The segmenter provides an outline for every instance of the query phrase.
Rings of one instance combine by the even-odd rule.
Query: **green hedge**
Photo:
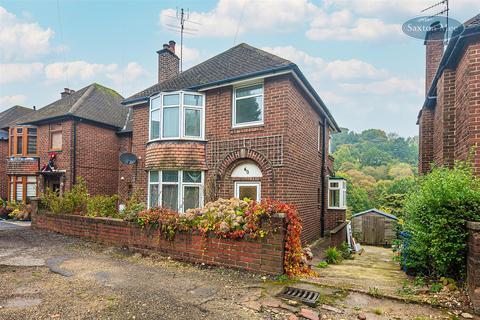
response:
[[[457,163],[453,169],[443,168],[434,168],[430,174],[420,178],[419,186],[408,195],[405,201],[404,211],[405,215],[405,229],[411,236],[408,246],[404,246],[403,251],[406,256],[406,266],[408,270],[414,273],[439,277],[446,276],[458,279],[464,277],[465,273],[467,246],[467,240],[466,221],[480,221],[480,180],[474,176],[472,168],[467,163]]]

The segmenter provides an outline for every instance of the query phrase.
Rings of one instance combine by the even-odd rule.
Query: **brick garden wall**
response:
[[[8,147],[9,143],[8,140],[0,140],[0,198],[5,199],[7,199],[8,195],[8,178],[6,174],[6,168],[8,153]]]
[[[480,314],[480,222],[468,222],[467,227],[469,232],[468,245],[467,272],[467,280],[468,290],[474,309],[477,314]]]
[[[277,274],[283,274],[284,241],[285,237],[284,222],[283,218],[274,218],[273,227],[280,227],[277,233],[270,232],[267,238],[255,240],[234,240],[211,237],[205,237],[187,232],[177,233],[174,239],[170,241],[161,236],[157,230],[143,229],[134,224],[117,219],[105,218],[97,218],[69,215],[57,215],[45,213],[32,214],[32,226],[39,229],[43,229],[68,235],[80,237],[116,246],[125,246],[134,250],[140,250],[145,249],[159,252],[175,259],[195,263],[202,263],[246,270],[258,273]]]

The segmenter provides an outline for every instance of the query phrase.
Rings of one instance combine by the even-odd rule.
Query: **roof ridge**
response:
[[[75,112],[86,99],[93,91],[95,88],[95,82],[93,85],[92,83],[89,87],[73,105],[72,105],[67,113],[70,114],[74,114]]]

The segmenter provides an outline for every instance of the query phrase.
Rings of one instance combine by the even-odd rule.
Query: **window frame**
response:
[[[52,123],[50,124],[49,125],[49,151],[62,151],[63,147],[63,128],[62,123]],[[59,148],[53,148],[52,143],[53,139],[52,138],[52,134],[57,133],[59,133],[60,131],[61,137],[61,147]],[[52,125],[57,125],[61,128],[53,129],[52,131]]]
[[[20,182],[22,189],[22,198],[21,203],[29,203],[28,198],[27,192],[29,184],[35,184],[35,194],[34,198],[38,196],[38,176],[34,175],[8,175],[8,202],[14,202],[18,203],[17,198],[17,186]],[[28,182],[28,177],[35,177],[35,182]]]
[[[157,207],[161,207],[163,191],[163,185],[174,185],[178,186],[177,191],[177,207],[176,211],[180,213],[184,213],[184,187],[199,187],[199,207],[202,207],[204,204],[204,186],[205,172],[200,170],[184,170],[168,169],[166,170],[152,170],[148,172],[148,184],[147,207],[152,208],[150,204],[151,194],[151,185],[158,185],[158,202]],[[201,173],[201,181],[197,183],[198,182],[183,182],[183,173],[187,171],[193,171]],[[165,171],[173,171],[177,172],[177,182],[164,182],[162,174]],[[151,182],[151,172],[158,172],[158,182]]]
[[[149,134],[149,142],[155,141],[182,140],[198,140],[200,141],[205,140],[205,110],[206,96],[203,92],[183,91],[166,92],[160,93],[151,97],[149,103],[149,122],[148,126]],[[177,106],[179,110],[179,135],[175,137],[163,137],[163,131],[164,109],[169,108],[176,108]],[[185,116],[185,109],[194,109],[200,111],[200,136],[192,136],[186,135]],[[153,138],[152,131],[152,112],[159,110],[160,117],[159,122],[159,127],[158,138]],[[202,106],[192,106],[184,103],[184,95],[194,95],[202,97]],[[171,95],[179,95],[179,105],[168,105],[164,106],[163,99],[164,101],[164,96],[168,96]],[[158,98],[160,102],[157,107],[153,107],[154,103]]]
[[[257,187],[257,199],[251,199],[254,200],[257,202],[260,202],[261,200],[261,182],[259,181],[235,181],[234,186],[234,197],[239,199],[240,189],[241,186],[252,187],[252,186]]]
[[[241,128],[264,125],[264,98],[265,90],[264,81],[259,82],[244,84],[233,87],[232,94],[232,128]],[[239,124],[236,123],[237,98],[236,95],[238,90],[250,87],[262,85],[262,93],[260,94],[253,95],[242,97],[241,96],[240,100],[254,97],[261,96],[261,104],[262,102],[261,111],[261,120],[256,121],[252,121]]]
[[[10,130],[9,135],[9,157],[36,157],[38,154],[38,128],[35,126],[16,126],[9,129]],[[28,153],[28,144],[29,138],[34,136],[28,133],[28,129],[36,129],[37,131],[35,135],[35,144],[36,148],[35,153]],[[22,139],[22,149],[21,153],[18,153],[18,139],[20,136]],[[21,129],[22,131],[20,135],[18,133],[18,129]]]
[[[345,179],[333,178],[329,178],[328,181],[328,197],[327,201],[328,209],[342,209],[342,210],[347,208],[347,198],[346,194],[347,188],[347,182]],[[339,206],[332,206],[331,203],[330,195],[332,190],[334,191],[338,191],[339,202]],[[338,183],[338,186],[334,187],[332,187],[332,183]]]

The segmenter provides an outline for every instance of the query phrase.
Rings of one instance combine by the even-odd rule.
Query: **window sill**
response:
[[[344,207],[345,208],[340,207],[327,207],[328,210],[345,210],[348,208]]]
[[[176,143],[176,142],[180,143],[187,142],[192,142],[205,143],[208,141],[204,139],[186,138],[169,138],[167,139],[155,139],[147,141],[147,144],[154,143]]]
[[[233,127],[230,129],[230,133],[238,133],[251,132],[260,130],[264,129],[265,125],[263,124],[259,124],[255,125],[243,126],[237,127]]]
[[[55,152],[58,153],[60,153],[64,150],[60,149],[56,150],[57,149],[55,149],[48,150],[48,153]]]

